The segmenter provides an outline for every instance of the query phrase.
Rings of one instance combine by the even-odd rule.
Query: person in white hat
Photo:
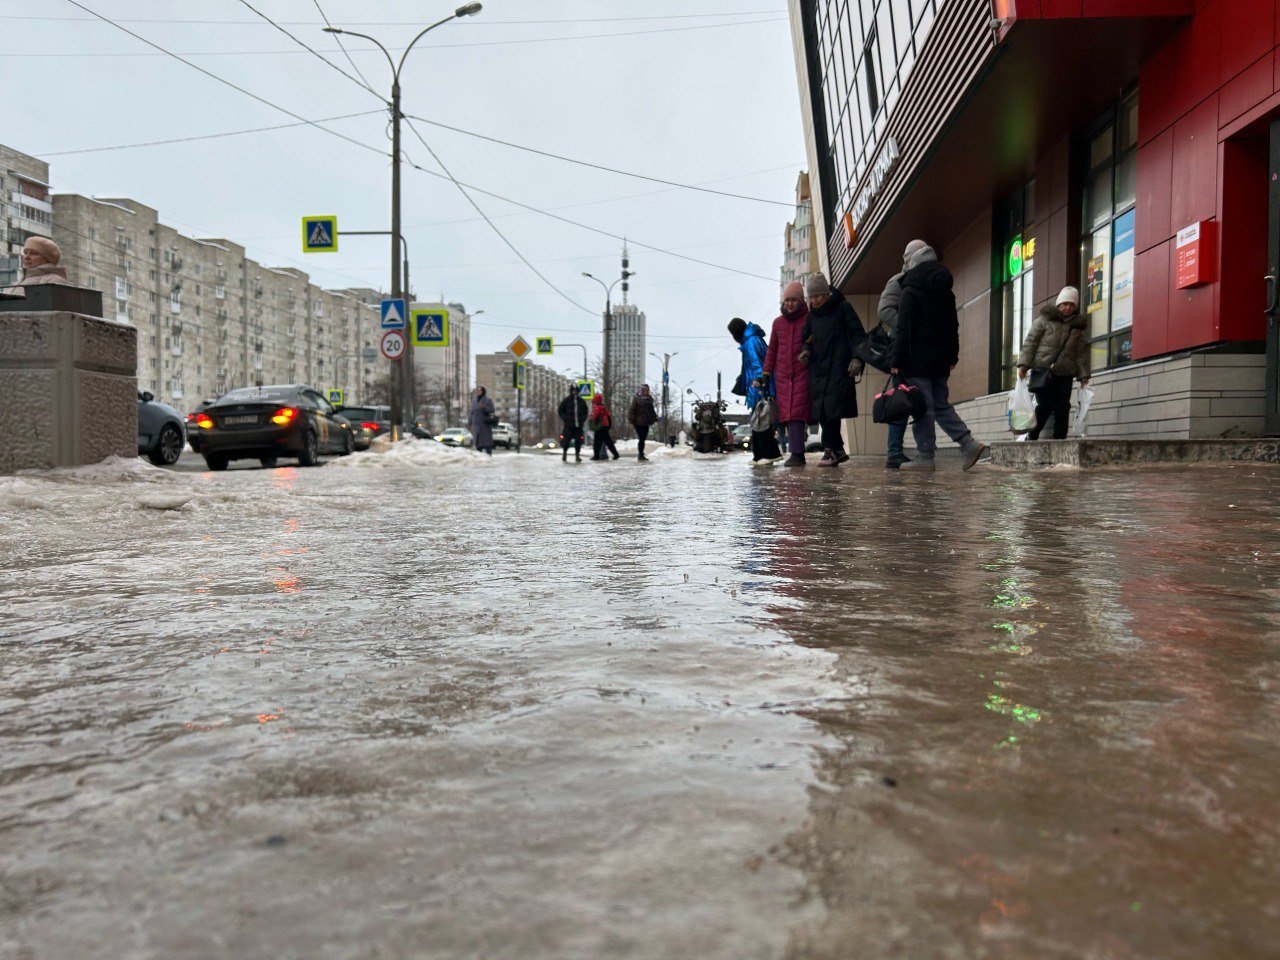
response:
[[[1018,359],[1018,378],[1030,378],[1029,387],[1036,397],[1036,424],[1028,436],[1029,441],[1038,440],[1051,415],[1053,419],[1053,440],[1065,439],[1067,434],[1073,378],[1086,385],[1090,378],[1090,350],[1087,338],[1085,317],[1079,312],[1079,290],[1073,286],[1066,286],[1060,292],[1054,306],[1045,306],[1027,334]]]

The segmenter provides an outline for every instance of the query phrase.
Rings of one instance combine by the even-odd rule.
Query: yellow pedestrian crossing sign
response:
[[[327,391],[327,398],[330,403],[335,406],[342,406],[344,403],[344,392],[342,389],[332,388]]]
[[[446,347],[449,343],[449,312],[445,309],[435,308],[411,309],[411,339],[414,346],[433,347]]]
[[[338,229],[336,216],[310,216],[302,218],[302,232],[303,252],[309,253],[326,252],[338,252]]]
[[[553,342],[553,338],[549,337],[538,337],[536,340],[536,352],[540,355],[548,355],[553,354],[554,350]]]
[[[585,400],[591,400],[595,392],[595,384],[593,380],[587,379],[576,380],[576,386],[579,397]]]

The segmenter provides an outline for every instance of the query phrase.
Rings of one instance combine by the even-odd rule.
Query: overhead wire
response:
[[[339,47],[355,72],[369,89],[374,89],[358,66],[343,42],[340,34],[334,33],[333,35]],[[323,9],[319,0],[312,0],[327,29],[332,30],[333,26]]]
[[[638,16],[553,18],[530,20],[485,20],[467,24],[473,26],[530,25],[621,22],[777,15],[785,15],[787,10],[758,10],[718,13],[684,14],[659,14]],[[131,23],[180,24],[231,26],[260,26],[260,22],[256,20],[225,20],[170,18],[120,18],[120,22]],[[73,17],[17,15],[0,15],[1,20],[21,20],[55,22],[92,22],[91,18]],[[405,21],[352,20],[353,24],[368,26],[421,26],[421,20]],[[319,21],[279,21],[288,26],[318,26]]]
[[[270,17],[255,7],[247,0],[238,0],[242,5],[325,64],[349,80],[384,102],[384,98],[373,89],[363,78],[358,79],[324,56]]]

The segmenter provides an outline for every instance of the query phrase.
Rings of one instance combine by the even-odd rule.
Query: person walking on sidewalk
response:
[[[733,318],[727,326],[737,344],[742,355],[740,380],[746,387],[744,402],[748,410],[754,413],[760,400],[771,398],[771,394],[761,379],[767,348],[764,330],[756,323],[748,323],[740,318]],[[782,458],[773,424],[766,429],[752,432],[751,441],[753,464],[762,465],[771,464]]]
[[[608,460],[609,456],[605,454],[606,448],[614,460],[618,459],[619,455],[611,436],[611,416],[601,393],[596,393],[593,397],[591,415],[589,423],[594,431],[594,449],[593,460]]]
[[[963,469],[968,471],[989,449],[975,439],[948,399],[948,378],[959,358],[959,326],[951,272],[937,260],[936,252],[923,240],[913,240],[905,249],[898,322],[890,357],[891,371],[920,391],[926,403],[926,412],[911,424],[919,456],[900,469],[927,472],[935,470],[935,422],[961,447]]]
[[[849,459],[841,433],[841,424],[844,419],[857,417],[856,378],[862,375],[864,363],[857,355],[858,347],[867,336],[857,312],[840,291],[833,289],[823,273],[813,273],[804,281],[809,313],[802,335],[804,346],[799,358],[808,368],[812,418],[820,424],[824,456],[818,466],[834,468]]]
[[[645,446],[648,434],[653,424],[657,422],[658,416],[653,398],[648,384],[642,384],[639,388],[629,407],[627,418],[629,423],[635,430],[638,442],[638,461],[647,461],[645,454]]]
[[[902,290],[901,281],[904,271],[900,271],[888,280],[879,299],[877,310],[877,321],[891,337],[896,331]],[[888,424],[888,435],[885,468],[890,469],[898,469],[911,460],[904,454],[904,444],[908,422],[906,418]]]
[[[559,405],[558,411],[562,424],[562,462],[566,462],[570,445],[574,447],[575,461],[581,462],[581,449],[584,437],[584,429],[588,416],[587,404],[579,394],[576,385],[570,385],[568,394]]]
[[[1072,381],[1076,379],[1086,386],[1090,378],[1090,350],[1085,333],[1086,319],[1079,311],[1079,292],[1074,286],[1062,288],[1054,307],[1044,306],[1024,341],[1018,362],[1018,377],[1026,378],[1031,370],[1030,388],[1037,398],[1035,427],[1029,433],[1028,440],[1037,441],[1049,418],[1053,417],[1053,439],[1060,440],[1067,437]]]
[[[492,427],[497,421],[493,400],[487,396],[486,387],[476,386],[469,414],[469,429],[473,436],[473,445],[475,450],[492,456],[494,445],[492,434]]]
[[[778,422],[786,426],[789,455],[783,465],[787,467],[802,467],[806,465],[805,452],[808,419],[812,413],[808,371],[798,358],[803,346],[803,331],[808,315],[803,286],[799,281],[792,281],[784,288],[780,314],[772,323],[762,376],[756,385],[758,390],[768,384],[776,398]]]

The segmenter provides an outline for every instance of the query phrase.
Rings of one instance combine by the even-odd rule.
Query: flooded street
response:
[[[651,463],[569,464],[538,455],[393,464],[369,454],[319,468],[176,474],[129,462],[49,477],[0,478],[0,958],[7,960],[542,958],[1162,960],[1242,960],[1280,955],[1280,469],[1257,466],[963,474],[949,461],[931,478],[860,469],[750,470],[745,455],[707,459],[664,452]]]

